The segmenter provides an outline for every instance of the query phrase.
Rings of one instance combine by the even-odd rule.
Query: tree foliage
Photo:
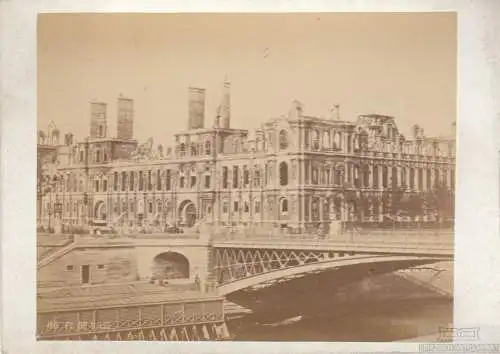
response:
[[[438,218],[452,218],[454,215],[454,193],[447,186],[442,183],[440,183],[432,189],[425,193],[424,197],[425,205],[426,212],[430,214],[434,214],[438,216]]]

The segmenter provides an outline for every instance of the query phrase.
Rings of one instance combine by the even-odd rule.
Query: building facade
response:
[[[133,231],[144,228],[162,231],[167,226],[194,227],[202,222],[220,223],[224,225],[255,224],[285,227],[299,232],[328,226],[331,220],[367,222],[379,222],[390,212],[392,194],[420,195],[442,185],[453,194],[455,177],[455,137],[445,138],[427,138],[420,127],[414,125],[412,138],[407,138],[399,131],[394,117],[373,114],[359,116],[356,121],[340,120],[337,105],[328,119],[305,115],[301,102],[293,101],[287,115],[267,120],[251,136],[247,130],[231,128],[230,84],[225,82],[221,101],[211,128],[205,126],[205,89],[188,88],[189,116],[186,130],[175,134],[175,146],[167,148],[162,145],[154,146],[152,139],[141,145],[133,138],[134,111],[132,99],[118,97],[118,125],[116,138],[108,135],[105,103],[91,103],[90,136],[83,141],[74,142],[71,135],[66,135],[64,144],[57,145],[56,167],[48,174],[55,174],[53,186],[41,198],[38,224],[51,228],[52,219],[68,225],[107,224]],[[44,171],[48,171],[48,164],[44,164]],[[426,216],[423,221],[432,220]]]

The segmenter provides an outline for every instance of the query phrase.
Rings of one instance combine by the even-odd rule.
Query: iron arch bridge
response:
[[[378,250],[371,251],[363,250],[345,250],[341,249],[316,247],[288,248],[280,247],[268,248],[250,247],[230,245],[225,246],[219,245],[213,249],[213,260],[212,277],[217,287],[218,294],[224,296],[240,290],[293,278],[340,268],[365,264],[371,264],[398,263],[400,269],[408,268],[417,264],[432,263],[452,259],[453,255],[445,252],[414,251],[410,252],[401,250],[386,251]]]

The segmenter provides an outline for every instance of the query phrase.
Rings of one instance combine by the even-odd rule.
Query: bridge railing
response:
[[[453,244],[453,231],[444,229],[438,230],[358,230],[355,229],[341,232],[334,235],[317,233],[306,233],[298,234],[288,233],[284,230],[276,229],[265,232],[258,230],[246,229],[236,230],[234,229],[223,232],[214,233],[213,238],[214,241],[241,241],[246,242],[255,241],[278,242],[322,243],[338,243],[371,244],[375,243],[392,244],[420,244],[449,245]]]

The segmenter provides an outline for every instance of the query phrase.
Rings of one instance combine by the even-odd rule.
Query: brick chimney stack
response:
[[[127,98],[120,94],[118,98],[118,104],[117,129],[117,138],[122,139],[128,140],[133,139],[134,111],[133,99]]]
[[[188,107],[189,111],[188,130],[195,129],[204,128],[205,112],[205,91],[207,90],[201,88],[189,87],[188,92]]]

